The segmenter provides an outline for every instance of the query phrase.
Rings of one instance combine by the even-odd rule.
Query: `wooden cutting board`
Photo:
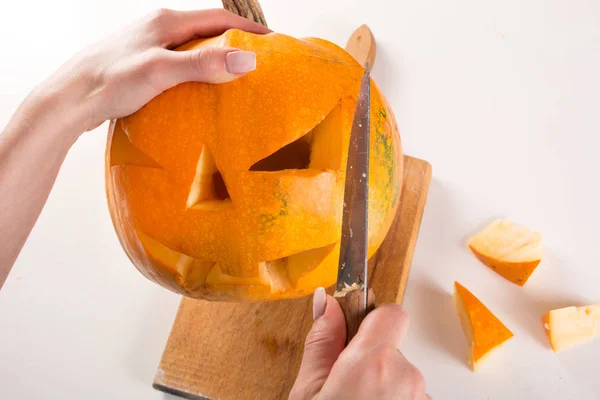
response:
[[[247,304],[229,303],[210,303],[205,301],[183,298],[157,372],[153,386],[157,389],[191,399],[232,400],[253,400],[286,399],[298,372],[302,356],[305,337],[312,326],[312,296],[299,299]],[[425,161],[411,157],[404,156],[404,181],[399,208],[387,237],[378,251],[369,262],[369,281],[376,295],[377,303],[402,302],[406,286],[431,177],[431,165]]]

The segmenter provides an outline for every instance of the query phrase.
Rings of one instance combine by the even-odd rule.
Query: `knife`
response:
[[[341,241],[337,283],[334,297],[340,304],[344,313],[347,331],[346,343],[350,342],[357,332],[362,321],[375,306],[374,292],[368,288],[367,274],[368,256],[368,196],[369,174],[370,122],[370,72],[368,63],[366,63],[358,97],[350,136],[345,183]]]

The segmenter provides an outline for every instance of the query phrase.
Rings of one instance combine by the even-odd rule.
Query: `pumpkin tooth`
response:
[[[182,271],[182,275],[181,284],[183,288],[189,292],[196,292],[204,286],[207,276],[215,264],[216,262],[197,259],[193,259],[192,263],[187,265]]]
[[[270,276],[269,273],[267,269],[267,266],[265,262],[260,262],[258,268],[258,270],[259,280],[265,285],[271,286],[270,280]]]
[[[190,292],[196,291],[204,285],[206,277],[216,262],[197,259],[176,251],[166,246],[154,239],[138,231],[137,235],[148,257],[156,264],[162,266],[164,272],[175,277],[175,280],[186,290]]]
[[[309,250],[288,256],[287,259],[287,269],[290,280],[296,286],[299,279],[308,274],[313,270],[307,268],[308,265],[313,265],[316,267],[320,265],[323,261],[332,251],[335,247],[336,243],[314,249]]]
[[[260,264],[265,264],[265,268],[268,275],[271,288],[271,293],[277,293],[285,291],[290,289],[293,287],[290,280],[288,273],[287,264],[287,258],[284,258],[275,260],[262,263]]]
[[[191,257],[176,251],[164,245],[158,241],[138,231],[137,235],[148,256],[154,261],[163,267],[163,269],[170,271],[171,274],[176,274],[179,278],[182,274],[180,273],[187,268],[193,262],[194,258]]]
[[[264,284],[259,277],[238,277],[230,275],[224,274],[220,265],[217,262],[214,266],[206,276],[206,284],[214,287],[219,286],[233,285],[237,286],[254,285],[264,285]]]

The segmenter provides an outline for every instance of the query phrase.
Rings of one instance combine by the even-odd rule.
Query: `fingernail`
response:
[[[252,71],[256,69],[256,53],[249,51],[231,51],[226,56],[226,67],[228,72],[232,74],[239,74],[246,73]]]
[[[327,302],[327,298],[325,290],[322,286],[316,289],[313,298],[313,320],[316,320],[324,315],[326,307]]]

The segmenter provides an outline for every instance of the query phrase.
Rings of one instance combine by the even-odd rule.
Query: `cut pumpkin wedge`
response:
[[[549,342],[554,352],[575,346],[600,336],[600,304],[578,307],[569,307],[553,310],[549,312],[542,317],[542,321],[548,337]]]
[[[467,289],[456,281],[455,283],[454,302],[460,319],[461,325],[469,343],[470,348],[468,359],[469,365],[476,373],[490,353],[514,336],[512,332],[477,298]]]
[[[207,276],[213,267],[215,263],[210,261],[200,260],[176,251],[165,246],[161,243],[146,235],[138,231],[137,235],[148,256],[157,267],[157,272],[162,275],[170,276],[183,287],[186,291],[193,291],[204,285]]]
[[[520,286],[524,285],[537,267],[543,257],[542,237],[540,233],[516,224],[509,220],[495,220],[483,230],[468,241],[469,248],[480,261],[506,279]]]

